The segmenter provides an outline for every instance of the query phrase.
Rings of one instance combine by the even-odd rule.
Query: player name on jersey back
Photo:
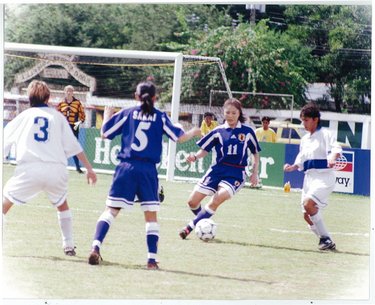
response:
[[[134,120],[149,121],[156,121],[156,117],[157,117],[156,113],[147,115],[142,113],[143,112],[134,111],[133,114],[133,118]]]

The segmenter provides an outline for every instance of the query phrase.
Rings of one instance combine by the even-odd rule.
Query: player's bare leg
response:
[[[3,215],[6,215],[7,213],[13,205],[13,204],[8,198],[4,197],[3,199],[3,203],[2,210]]]
[[[193,191],[190,196],[188,200],[188,205],[194,215],[197,215],[201,210],[201,202],[207,195],[204,194],[197,191]]]

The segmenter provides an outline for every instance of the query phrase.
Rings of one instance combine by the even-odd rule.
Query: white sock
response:
[[[57,212],[58,220],[61,231],[63,246],[63,248],[68,247],[74,247],[73,235],[72,214],[70,210],[66,210],[62,212],[58,211]]]
[[[327,230],[324,223],[319,209],[318,211],[315,215],[311,216],[310,217],[310,218],[313,223],[315,227],[316,233],[321,237],[330,237],[330,235]]]
[[[313,233],[319,237],[320,237],[318,233],[315,225],[313,224],[314,225],[309,225],[308,223],[308,227]]]

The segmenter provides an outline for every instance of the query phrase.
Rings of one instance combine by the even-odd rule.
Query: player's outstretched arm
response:
[[[195,136],[199,137],[201,136],[201,132],[199,128],[197,127],[193,127],[193,128],[186,132],[180,137],[179,137],[177,141],[178,143],[182,143],[187,141],[191,139]]]
[[[202,149],[200,149],[197,153],[193,154],[190,154],[187,158],[186,160],[189,162],[194,162],[198,159],[200,158],[204,158],[208,153],[208,152]]]
[[[285,172],[290,172],[294,171],[298,169],[298,165],[291,165],[287,163],[285,163],[283,168]]]
[[[78,154],[77,155],[78,159],[82,162],[84,166],[87,170],[87,175],[86,173],[88,185],[89,184],[95,185],[97,178],[96,174],[93,170],[93,169],[84,152],[83,151]]]

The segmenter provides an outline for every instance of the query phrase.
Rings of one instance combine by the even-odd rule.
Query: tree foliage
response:
[[[307,83],[322,82],[331,84],[331,94],[335,100],[337,112],[344,101],[359,112],[365,96],[370,93],[371,81],[371,6],[323,5],[296,5],[280,6],[285,22],[281,28],[266,19],[259,21],[256,26],[248,23],[248,12],[243,5],[132,4],[76,3],[59,3],[57,4],[22,4],[5,6],[5,41],[22,43],[152,51],[176,51],[185,53],[220,57],[224,63],[226,72],[232,90],[293,94],[297,103],[302,105],[305,101],[304,94]],[[202,68],[182,91],[182,97],[188,97],[192,91],[197,91],[196,96],[206,96],[210,88],[214,88],[220,80],[218,76],[207,80],[207,66]],[[120,89],[121,85],[117,82],[116,73],[129,80],[127,85],[132,86],[131,78],[135,76],[117,68],[114,78],[103,80],[101,87]],[[5,65],[6,86],[12,84],[8,77],[23,68],[19,63]],[[163,71],[155,74],[159,81],[165,88],[169,85]],[[87,68],[95,75],[99,69]],[[233,13],[237,20],[233,23]],[[268,16],[266,11],[262,18]],[[100,85],[97,94],[101,93]]]
[[[233,91],[242,91],[276,93],[292,94],[296,97],[296,101],[301,104],[303,101],[304,89],[306,84],[313,80],[314,75],[311,73],[313,62],[310,54],[310,50],[302,45],[297,39],[292,38],[287,34],[270,30],[265,21],[261,21],[255,28],[246,23],[240,24],[237,28],[229,27],[220,27],[201,39],[194,42],[198,54],[205,56],[216,56],[221,58],[224,63],[227,76],[230,81],[230,86]]]
[[[317,77],[317,81],[328,83],[331,87],[331,94],[334,98],[336,111],[341,111],[341,105],[345,102],[353,107],[357,107],[362,102],[360,97],[370,93],[371,81],[371,6],[328,6],[322,5],[310,6],[290,6],[286,9],[285,13],[287,17],[288,29],[290,35],[297,38],[303,43],[312,48],[312,54],[315,55]]]

